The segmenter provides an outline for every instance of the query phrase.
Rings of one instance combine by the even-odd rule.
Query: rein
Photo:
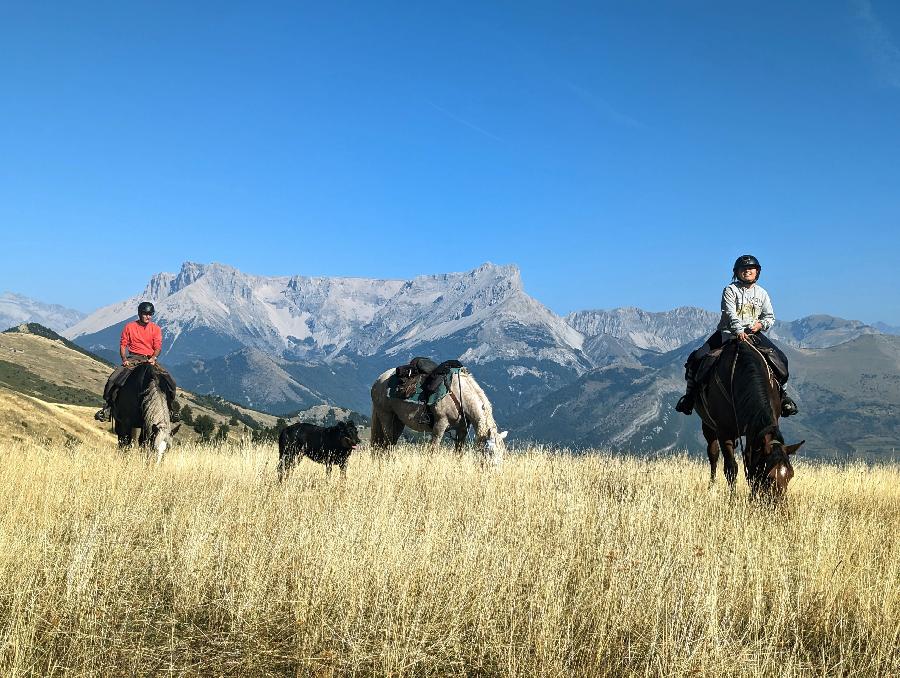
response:
[[[457,373],[458,388],[459,396],[457,397],[452,390],[452,381],[451,384],[451,388],[448,389],[448,394],[456,406],[461,419],[468,430],[468,421],[462,405],[462,378],[461,373]]]

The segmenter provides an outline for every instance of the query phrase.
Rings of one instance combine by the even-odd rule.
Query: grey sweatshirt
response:
[[[747,286],[736,283],[732,283],[723,289],[721,304],[722,313],[718,328],[721,331],[735,335],[744,330],[758,320],[762,325],[762,330],[767,331],[771,328],[775,320],[774,310],[768,294],[765,289],[758,284]]]

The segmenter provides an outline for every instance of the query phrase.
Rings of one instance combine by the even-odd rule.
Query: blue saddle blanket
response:
[[[388,380],[387,385],[387,394],[389,398],[396,399],[401,399],[411,403],[422,404],[423,402],[422,396],[424,392],[423,385],[428,379],[430,375],[420,375],[415,391],[409,397],[405,397],[402,388],[402,381],[395,372]],[[448,393],[452,382],[452,378],[454,374],[458,374],[461,368],[451,368],[443,377],[434,391],[428,395],[427,405],[434,405],[445,397]]]

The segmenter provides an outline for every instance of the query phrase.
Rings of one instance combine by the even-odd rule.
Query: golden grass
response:
[[[744,482],[733,499],[722,485],[707,490],[707,464],[686,457],[649,461],[597,454],[574,459],[534,449],[510,456],[500,472],[484,471],[471,460],[404,447],[390,462],[375,462],[364,452],[353,455],[346,482],[306,460],[281,487],[275,481],[275,447],[179,447],[157,468],[107,446],[47,449],[27,442],[0,445],[4,473],[0,489],[0,674],[5,675],[483,675],[542,676],[665,675],[751,676],[834,675],[861,676],[900,675],[900,468],[817,467],[798,460],[787,511],[749,506]]]

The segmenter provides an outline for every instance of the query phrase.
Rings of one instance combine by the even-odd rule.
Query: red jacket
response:
[[[137,321],[131,321],[124,327],[121,337],[120,346],[124,347],[131,353],[140,355],[151,356],[157,353],[161,349],[162,336],[160,327],[151,321],[143,326]]]

